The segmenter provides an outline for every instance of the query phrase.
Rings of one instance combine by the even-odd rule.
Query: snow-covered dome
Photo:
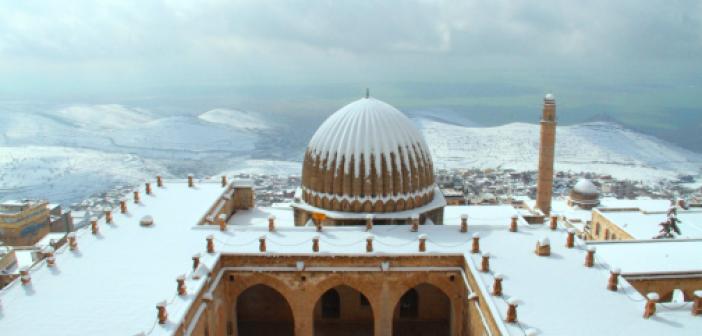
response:
[[[590,209],[598,205],[599,205],[599,197],[600,193],[599,189],[595,186],[593,182],[588,179],[582,179],[578,180],[570,192],[569,197],[569,203],[574,206],[578,206],[585,209]]]
[[[544,100],[551,101],[555,100],[555,98],[553,94],[551,93],[547,93],[544,98]]]
[[[307,203],[323,209],[362,212],[386,212],[407,210],[428,203],[433,198],[434,184],[433,166],[429,150],[421,134],[404,114],[392,106],[375,98],[370,97],[357,100],[343,107],[328,118],[319,128],[313,136],[306,151],[302,175],[303,198]]]
[[[574,191],[581,194],[586,195],[599,195],[599,190],[594,184],[591,180],[583,178],[584,179],[579,179],[573,188]]]

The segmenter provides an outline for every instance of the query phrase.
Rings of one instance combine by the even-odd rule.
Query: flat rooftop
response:
[[[176,276],[187,274],[186,286],[191,294],[201,289],[207,278],[194,279],[191,274],[193,254],[202,253],[202,265],[211,269],[221,255],[258,254],[258,238],[266,235],[268,255],[357,255],[382,257],[388,255],[464,255],[469,271],[476,277],[478,291],[487,299],[487,304],[503,334],[524,335],[526,329],[534,329],[540,335],[595,335],[618,334],[653,335],[698,335],[702,327],[702,318],[690,315],[691,303],[672,310],[660,310],[653,319],[643,320],[643,297],[623,280],[619,292],[605,290],[609,272],[605,263],[589,269],[583,266],[585,243],[577,241],[577,248],[567,249],[564,245],[566,234],[564,228],[553,231],[544,226],[520,225],[517,233],[506,230],[508,219],[517,211],[509,207],[446,207],[446,225],[423,225],[418,232],[411,232],[407,225],[376,225],[370,234],[375,236],[373,253],[365,253],[365,240],[369,234],[362,226],[327,227],[319,234],[311,227],[295,227],[279,222],[289,217],[288,209],[266,208],[237,213],[225,233],[216,226],[196,226],[198,222],[223,191],[218,180],[211,183],[198,181],[195,188],[188,188],[187,184],[165,181],[165,188],[154,188],[154,195],[143,195],[141,204],[129,203],[129,214],[114,213],[114,224],[107,224],[100,219],[100,235],[92,235],[88,227],[77,232],[79,251],[71,251],[64,247],[56,252],[56,268],[48,268],[43,260],[32,268],[32,285],[24,286],[15,281],[1,293],[0,330],[6,335],[134,335],[142,332],[149,335],[170,335],[178,326],[183,316],[191,307],[195,295],[177,296],[175,292]],[[472,235],[480,234],[482,253],[491,253],[491,273],[478,273],[481,255],[469,253]],[[518,324],[498,323],[504,319],[507,308],[506,300],[513,297],[520,299]],[[164,300],[168,302],[169,324],[157,325],[155,304]],[[538,257],[533,253],[536,241],[544,238],[551,240],[551,257]],[[504,297],[494,297],[489,294],[496,273],[504,274]],[[277,230],[271,233],[259,222],[270,214],[277,215]],[[469,233],[460,233],[456,217],[465,212],[469,213]],[[216,254],[205,254],[205,237],[214,235]],[[416,251],[420,234],[427,234],[427,252]],[[148,214],[155,220],[152,227],[139,226],[139,220]],[[311,252],[311,239],[318,235],[320,239],[319,254]]]
[[[635,210],[627,211],[609,211],[606,209],[599,209],[600,213],[607,219],[638,240],[646,240],[650,239],[658,233],[661,228],[659,224],[667,219],[666,211],[647,212]],[[693,210],[684,210],[678,209],[678,214],[677,218],[682,222],[677,224],[681,231],[681,235],[676,235],[676,238],[690,239],[698,238],[702,238],[702,210],[696,208]]]
[[[596,255],[604,262],[614,267],[620,268],[623,274],[644,274],[667,273],[702,272],[702,258],[699,253],[702,249],[702,239],[692,239],[688,240],[680,239],[664,239],[660,240],[644,240],[640,241],[634,240],[612,241],[587,241],[588,245],[595,246],[597,250]]]

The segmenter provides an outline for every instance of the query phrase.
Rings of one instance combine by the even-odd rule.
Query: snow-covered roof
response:
[[[596,254],[602,261],[614,267],[621,268],[623,274],[693,272],[693,271],[702,272],[702,259],[699,254],[702,249],[702,239],[680,240],[673,240],[618,241],[588,241],[588,245],[595,246],[597,250]]]
[[[598,195],[599,193],[599,189],[595,186],[593,182],[588,179],[582,178],[577,181],[578,182],[574,185],[573,190],[575,192],[586,195]]]
[[[598,211],[606,218],[636,239],[643,240],[650,239],[660,231],[660,223],[667,220],[667,216],[664,211],[646,212],[637,210],[623,211],[608,211],[608,209],[599,209]],[[681,231],[681,235],[676,235],[677,238],[702,238],[702,211],[698,210],[678,210],[678,218],[681,222],[677,224]]]
[[[371,172],[371,156],[375,161],[375,167],[382,167],[382,159],[386,159],[388,169],[395,168],[399,171],[399,167],[391,167],[390,160],[391,155],[395,156],[400,159],[394,162],[398,165],[403,161],[405,167],[416,166],[418,162],[431,162],[430,152],[421,133],[405,115],[394,107],[382,101],[371,97],[359,99],[343,107],[326,119],[313,136],[308,147],[309,152],[324,159],[329,157],[329,163],[336,156],[337,167],[327,167],[338,169],[343,163],[348,170],[351,160],[351,156],[355,158],[355,173],[357,177],[360,172],[361,156],[365,158],[365,172]],[[340,159],[345,156],[345,160]]]
[[[283,254],[312,256],[311,239],[319,234],[319,254],[372,255],[417,255],[418,235],[427,235],[425,255],[463,255],[481,293],[504,334],[523,335],[526,328],[538,330],[539,335],[604,335],[613,333],[643,335],[696,335],[702,328],[702,318],[691,316],[689,303],[678,310],[660,310],[653,319],[643,320],[643,297],[624,280],[616,293],[605,289],[609,273],[605,265],[598,264],[593,268],[583,267],[584,244],[578,240],[576,248],[568,249],[564,246],[566,233],[563,229],[553,231],[544,226],[521,225],[516,233],[509,232],[502,223],[515,212],[505,207],[491,207],[483,213],[480,207],[448,207],[447,217],[473,212],[475,218],[467,233],[459,233],[458,221],[452,219],[445,225],[422,225],[418,232],[411,232],[407,225],[378,225],[373,228],[374,252],[365,253],[365,240],[369,235],[362,226],[326,227],[319,233],[310,227],[279,227],[273,235],[260,225],[230,225],[224,233],[216,226],[196,226],[200,218],[223,191],[218,181],[214,183],[198,183],[194,189],[183,183],[166,183],[165,188],[154,188],[154,195],[144,195],[140,205],[130,203],[128,215],[114,213],[114,224],[107,224],[100,218],[100,235],[92,235],[89,228],[77,231],[79,250],[73,252],[64,247],[56,251],[56,268],[47,268],[43,261],[32,269],[32,286],[23,286],[16,281],[0,293],[1,300],[0,329],[4,335],[132,335],[142,332],[151,335],[171,335],[190,307],[195,295],[175,296],[175,279],[182,274],[187,274],[186,286],[189,292],[199,291],[207,280],[203,277],[196,280],[190,276],[192,254],[202,253],[201,263],[210,269],[222,254],[258,254],[258,238],[267,235],[267,255]],[[477,272],[481,254],[469,254],[472,236],[479,232],[481,249],[491,255],[491,273]],[[520,299],[518,325],[503,322],[507,308],[507,300]],[[551,257],[540,257],[534,254],[534,243],[545,238],[551,242]],[[156,324],[155,304],[167,301],[169,324]],[[504,297],[496,297],[489,295],[495,273],[503,274]],[[217,254],[204,254],[205,238],[210,235],[214,237]],[[137,222],[146,214],[154,217],[154,226],[142,227]],[[279,210],[259,209],[250,212],[252,220]],[[582,321],[589,318],[597,320],[583,328]],[[286,220],[286,214],[276,213],[280,220]],[[485,215],[484,226],[476,219]]]

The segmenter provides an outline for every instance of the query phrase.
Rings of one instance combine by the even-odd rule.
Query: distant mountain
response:
[[[199,119],[212,123],[225,125],[234,128],[242,130],[265,130],[269,129],[273,126],[260,115],[254,112],[243,111],[230,109],[219,108],[210,110],[198,116]]]
[[[605,122],[592,122],[568,126],[557,126],[556,158],[555,169],[559,170],[586,171],[613,175],[618,178],[640,180],[656,180],[662,178],[674,178],[680,174],[699,174],[702,167],[702,155],[650,136],[635,132],[615,123]],[[431,149],[436,168],[499,167],[526,170],[536,170],[538,164],[539,124],[513,123],[501,126],[480,128],[458,126],[420,117],[413,119],[424,135]]]
[[[137,108],[129,108],[122,105],[114,104],[109,104],[105,105],[74,105],[50,112],[49,115],[54,116],[77,127],[87,129],[122,129],[136,127],[153,119],[149,112],[143,109]]]

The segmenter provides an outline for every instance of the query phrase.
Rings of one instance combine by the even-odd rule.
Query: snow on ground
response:
[[[679,174],[698,174],[702,165],[702,155],[678,147],[655,138],[632,131],[612,123],[595,122],[568,126],[558,126],[557,131],[556,157],[555,170],[585,171],[611,175],[617,178],[651,181],[666,178],[674,178]],[[520,170],[533,170],[537,168],[539,137],[539,124],[514,123],[496,127],[473,128],[447,124],[423,118],[418,118],[414,121],[420,128],[430,147],[436,168],[493,168],[498,166]]]
[[[193,117],[179,116],[158,119],[130,129],[118,130],[109,134],[117,146],[128,147],[137,150],[158,150],[204,152],[218,152],[225,153],[248,152],[253,150],[257,138],[255,134],[244,131],[230,129],[221,125],[207,123]]]
[[[140,108],[130,108],[117,104],[108,104],[104,105],[75,105],[63,108],[52,114],[64,120],[81,128],[94,129],[118,129],[134,127],[147,122],[153,120],[148,111]]]
[[[135,155],[125,154],[110,154],[97,151],[73,148],[57,147],[22,146],[20,147],[0,147],[0,199],[19,198],[33,198],[48,199],[52,201],[65,203],[78,202],[93,194],[111,189],[115,184],[135,184],[167,171],[164,167]]]
[[[199,119],[212,123],[225,125],[234,128],[244,130],[263,130],[270,129],[271,125],[258,114],[254,112],[234,110],[233,109],[217,108],[208,111],[198,116]]]
[[[269,160],[244,160],[239,162],[233,162],[231,169],[215,175],[234,175],[238,174],[277,175],[281,176],[300,175],[301,173],[302,166],[300,162]]]

